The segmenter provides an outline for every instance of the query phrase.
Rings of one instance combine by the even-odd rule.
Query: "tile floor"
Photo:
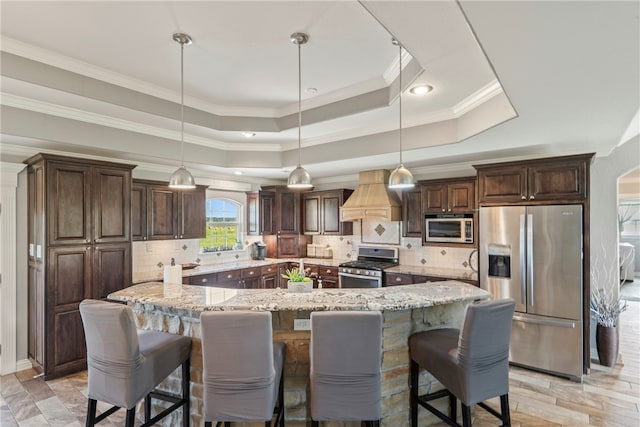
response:
[[[621,357],[615,368],[605,368],[593,362],[591,371],[582,384],[555,377],[518,368],[510,368],[510,400],[512,423],[513,427],[536,426],[554,427],[567,426],[623,426],[636,427],[640,425],[640,301],[629,301],[629,309],[621,315],[620,349]],[[0,427],[53,426],[81,426],[85,424],[86,404],[86,371],[55,380],[45,382],[40,378],[34,378],[35,373],[32,369],[0,377]],[[474,411],[473,427],[498,426],[497,420],[478,408]],[[104,426],[124,425],[124,411],[119,411],[98,425]]]

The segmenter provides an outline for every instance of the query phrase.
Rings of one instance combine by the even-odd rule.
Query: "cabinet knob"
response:
[[[202,283],[206,283],[208,280],[205,278],[204,277],[201,281]]]
[[[89,247],[88,245],[86,248],[87,251],[91,249],[90,245]]]
[[[254,275],[254,271],[250,271],[249,274],[250,275]]]
[[[448,211],[451,212],[451,208],[449,208]]]
[[[443,207],[442,212],[445,212],[445,209]]]
[[[227,276],[228,279],[231,279],[232,277],[231,273],[230,275],[229,273]]]
[[[85,242],[86,243],[90,243],[90,239],[86,239]]]
[[[396,277],[396,281],[399,282],[403,281],[402,280],[402,278],[400,277]]]
[[[143,236],[143,240],[146,240],[148,238],[145,236]]]
[[[183,237],[183,235],[180,235],[181,240]]]
[[[327,269],[326,272],[328,274],[332,273],[331,272],[331,269]]]
[[[522,200],[526,200],[526,196],[524,194],[521,198]]]
[[[533,196],[532,194],[529,198],[530,200],[534,200],[535,198],[534,194]]]
[[[177,239],[179,237],[176,235],[175,234],[174,239]]]

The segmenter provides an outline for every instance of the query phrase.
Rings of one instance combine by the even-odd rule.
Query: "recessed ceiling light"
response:
[[[313,87],[309,87],[305,89],[305,92],[311,94],[316,94],[318,91],[318,89]]]
[[[242,175],[243,173],[243,172],[239,170],[235,170],[233,173],[233,174],[238,175]]]
[[[256,134],[255,132],[251,132],[245,131],[246,132],[242,132],[242,135],[247,138],[251,138],[255,136],[256,136]]]
[[[410,89],[410,93],[414,94],[415,95],[423,95],[428,93],[432,91],[433,87],[429,85],[417,85],[419,86],[415,86]]]

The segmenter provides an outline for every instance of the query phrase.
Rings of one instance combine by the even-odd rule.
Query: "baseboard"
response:
[[[32,367],[32,365],[29,359],[23,359],[16,362],[16,372],[24,370],[31,369]]]

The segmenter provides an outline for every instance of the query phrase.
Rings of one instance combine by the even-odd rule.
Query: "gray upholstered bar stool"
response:
[[[274,425],[284,426],[283,370],[285,354],[285,344],[280,342],[274,343],[272,339],[272,316],[270,312],[241,311],[209,311],[200,314],[201,327],[203,367],[204,403],[204,418],[206,427],[211,427],[213,421],[217,421],[219,426],[223,421],[227,427],[232,422],[264,421],[266,427],[270,426],[274,414],[276,415]]]
[[[423,406],[448,424],[456,427],[457,398],[461,400],[463,427],[471,426],[470,406],[477,404],[501,420],[504,426],[511,426],[508,401],[509,380],[508,375],[508,363],[509,345],[515,302],[511,299],[504,299],[469,304],[466,308],[463,323],[461,329],[437,329],[414,334],[409,338],[411,361],[410,377],[411,389],[410,396],[411,418],[411,427],[417,427],[418,405]],[[420,366],[432,374],[447,389],[422,395],[418,391]],[[449,396],[449,417],[431,405],[428,401]],[[483,401],[500,396],[501,410],[500,414]]]
[[[85,300],[80,303],[80,309],[85,335],[87,350],[88,380],[88,405],[86,426],[92,426],[107,417],[120,408],[126,408],[126,427],[133,427],[135,418],[135,406],[140,400],[145,399],[145,426],[152,425],[178,408],[183,407],[183,426],[189,426],[190,406],[189,386],[191,342],[189,337],[157,331],[137,330],[131,308],[121,304],[95,300]],[[155,387],[182,365],[182,397],[156,390]],[[167,401],[173,404],[152,418],[151,413],[151,398]],[[115,406],[96,417],[97,400]]]
[[[311,414],[312,426],[317,427],[320,421],[365,421],[367,425],[380,426],[381,412],[382,313],[374,311],[349,312],[345,311],[311,312],[310,373]]]

